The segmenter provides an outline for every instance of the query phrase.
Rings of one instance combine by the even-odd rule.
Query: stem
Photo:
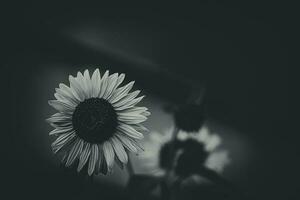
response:
[[[168,183],[168,179],[170,178],[175,162],[173,162],[170,169],[166,169],[166,173],[161,183],[161,187],[162,191],[161,199],[168,200],[171,198],[171,192],[170,187],[171,187]],[[171,140],[170,155],[173,159],[175,156],[175,141],[179,132],[179,131],[178,127],[175,126],[174,131],[173,129]]]
[[[170,199],[170,191],[167,184],[166,178],[164,178],[161,182],[161,192],[162,190],[161,194],[161,198],[162,200],[166,200]]]

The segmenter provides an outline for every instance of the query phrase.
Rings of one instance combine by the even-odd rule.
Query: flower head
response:
[[[208,127],[204,125],[199,131],[195,132],[186,132],[181,130],[178,132],[176,140],[172,141],[172,130],[165,131],[164,134],[156,132],[152,132],[149,135],[149,140],[144,142],[144,144],[146,151],[141,154],[140,159],[141,159],[145,169],[149,172],[156,175],[160,175],[165,173],[165,170],[169,170],[170,166],[175,164],[175,166],[178,165],[178,158],[181,157],[181,161],[184,161],[185,167],[198,167],[203,166],[215,171],[221,174],[230,161],[228,151],[223,149],[218,149],[222,141],[220,136],[218,134],[212,133]],[[190,162],[190,166],[183,159],[190,159],[189,155],[192,155],[192,162]],[[171,155],[170,150],[172,142],[174,142],[172,147],[177,153]]]
[[[53,153],[63,152],[64,156],[62,161],[67,166],[73,165],[78,160],[77,171],[81,171],[86,166],[89,175],[101,173],[106,174],[112,171],[115,160],[121,167],[128,162],[127,151],[138,153],[137,152],[142,149],[138,141],[143,138],[143,131],[147,130],[141,123],[145,121],[150,114],[146,107],[138,107],[136,106],[145,96],[137,97],[140,91],[130,92],[134,83],[133,81],[119,88],[126,75],[115,73],[109,76],[109,71],[105,72],[101,78],[99,69],[96,69],[90,78],[89,70],[85,70],[84,73],[78,72],[76,77],[69,76],[70,86],[60,83],[54,95],[57,100],[50,100],[49,105],[59,111],[46,120],[55,128],[49,133],[58,137],[52,144]]]

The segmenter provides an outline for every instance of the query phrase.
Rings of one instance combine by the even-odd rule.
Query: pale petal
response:
[[[100,170],[101,172],[101,167],[102,163],[104,160],[103,161],[104,156],[103,153],[102,148],[98,143],[98,149],[99,153],[97,154],[99,154],[98,159],[95,166],[95,173],[96,175],[99,174]]]
[[[205,163],[205,165],[206,167],[215,171],[219,173],[222,173],[224,169],[231,161],[228,151],[222,150],[223,151],[212,152],[208,157]]]
[[[69,138],[75,136],[75,131],[71,131],[71,132],[61,135],[58,137],[56,139],[52,144],[53,145],[60,144],[67,140]]]
[[[122,163],[126,164],[128,160],[128,157],[126,152],[122,144],[117,138],[113,137],[111,139],[112,143],[111,141],[114,150],[117,156]]]
[[[87,98],[90,98],[92,95],[92,88],[90,75],[88,70],[87,68],[84,72],[84,79],[86,87],[86,90]]]
[[[148,110],[146,107],[130,107],[132,108],[125,109],[121,111],[117,112],[122,115],[122,114],[127,115],[133,115],[140,114]]]
[[[115,162],[117,165],[118,166],[122,169],[124,169],[124,163],[120,161],[118,157],[116,155],[115,157]]]
[[[90,143],[86,143],[85,141],[85,147],[84,147],[79,159],[79,162],[77,170],[79,172],[84,166],[88,160],[89,157],[91,152],[90,147]]]
[[[81,152],[83,147],[83,140],[78,138],[77,138],[72,148],[69,153],[66,163],[66,165],[67,167],[71,165],[72,165],[72,164]]]
[[[115,89],[123,82],[125,78],[125,74],[123,73],[119,75],[116,86],[115,85]]]
[[[122,106],[118,107],[115,107],[115,110],[119,110],[118,111],[130,108],[134,106],[142,100],[145,96],[141,96],[141,97],[131,100],[133,101],[128,102]]]
[[[207,127],[204,126],[204,127],[200,129],[200,131],[197,135],[198,140],[202,142],[206,142],[210,137],[209,131]]]
[[[89,163],[88,170],[88,174],[91,175],[92,175],[95,169],[96,164],[98,157],[99,152],[98,147],[98,145],[97,144],[93,144],[91,148],[91,153]]]
[[[73,128],[73,126],[72,122],[54,122],[50,123],[51,126],[57,129],[68,128]]]
[[[50,117],[51,118],[49,118],[45,120],[49,123],[58,123],[58,122],[62,123],[66,122],[70,122],[72,121],[72,117],[70,115],[66,115],[63,113],[55,113],[55,114]]]
[[[54,97],[58,100],[61,101],[65,101],[64,97],[61,95],[57,93],[54,93]],[[56,88],[56,90],[57,90],[57,89]]]
[[[99,69],[96,69],[93,74],[92,77],[92,86],[93,90],[92,93],[92,97],[98,97],[99,95],[101,84],[101,79]]]
[[[128,94],[124,97],[118,101],[114,103],[113,104],[114,107],[119,107],[124,105],[133,100],[140,92],[140,90],[136,90],[138,91],[135,91],[131,93]]]
[[[57,93],[54,93],[54,95],[57,100],[62,102],[70,106],[75,108],[77,105],[78,104],[74,103],[71,101],[65,98],[61,95]],[[57,88],[56,91],[58,90]]]
[[[220,145],[221,141],[221,138],[217,135],[211,135],[209,139],[207,141],[205,147],[207,151],[211,151],[215,150],[216,147]]]
[[[57,110],[57,111],[62,112],[73,112],[75,108],[63,102],[56,100],[49,100],[48,102],[50,106],[51,106]]]
[[[134,129],[132,126],[125,124],[121,122],[120,121],[118,128],[117,126],[117,130],[121,131],[120,132],[125,134],[130,137],[138,139],[142,139],[144,137],[143,134]]]
[[[123,134],[117,132],[116,135],[117,139],[119,139],[125,147],[126,148],[130,151],[136,153],[137,153],[138,150],[137,149],[128,138],[128,137],[123,135]]]
[[[147,117],[146,117],[142,115],[137,115],[133,116],[127,115],[119,115],[117,118],[118,120],[127,124],[135,124],[143,122],[147,120]]]
[[[128,137],[128,138],[134,147],[139,151],[144,151],[144,148],[140,142],[136,139]]]
[[[118,73],[113,73],[115,74],[110,75],[108,79],[107,86],[107,87],[104,93],[102,98],[107,99],[112,93],[114,88],[117,83],[118,77]]]
[[[76,136],[73,130],[72,132],[60,135],[52,144],[53,145],[51,145],[54,152],[55,153],[56,153],[64,146],[70,143],[76,139]]]
[[[81,72],[78,72],[77,75],[77,77],[75,78],[79,84],[82,89],[81,91],[84,95],[84,99],[88,99],[89,98],[88,93],[88,88],[86,84],[85,78]]]
[[[108,80],[109,71],[107,70],[104,74],[102,78],[101,79],[101,85],[100,92],[98,97],[101,98],[102,98],[105,92],[106,92]]]
[[[109,100],[111,98],[115,91],[118,87],[123,81],[125,77],[125,74],[121,74],[119,77],[118,75],[117,82],[114,87],[113,87],[111,92],[110,95],[108,95],[107,99]]]
[[[135,82],[133,81],[131,82],[126,85],[115,90],[112,95],[109,99],[109,102],[114,103],[118,101],[122,98],[128,94],[128,93],[132,88]]]
[[[59,129],[57,128],[53,130],[48,134],[50,135],[58,135],[68,133],[72,131],[73,130],[72,126],[71,128],[63,128]]]
[[[131,126],[136,130],[140,132],[149,132],[149,130],[144,126],[140,124],[132,124]]]
[[[61,163],[65,165],[68,155],[68,154],[69,153],[65,152],[62,157],[61,162]]]
[[[60,83],[59,86],[60,90],[59,88],[59,94],[60,92],[62,96],[63,95],[66,98],[70,98],[71,101],[71,99],[75,102],[73,103],[78,103],[76,104],[80,103],[80,100],[76,92],[71,88],[62,83]]]
[[[59,100],[61,100],[75,107],[77,106],[79,102],[76,98],[76,97],[73,96],[73,94],[69,94],[66,92],[65,91],[65,90],[58,88],[56,88],[56,93],[53,95]]]
[[[85,99],[85,95],[83,90],[79,82],[74,77],[70,75],[69,78],[70,86],[73,90],[75,94],[76,92],[76,96],[78,96],[80,102],[81,102]]]
[[[142,112],[142,115],[146,116],[146,117],[151,115],[151,112],[147,111],[143,111],[145,112]]]
[[[103,150],[103,146],[99,145],[98,146],[99,150],[100,150],[99,152],[100,156],[98,157],[101,157],[101,164],[99,160],[100,167],[99,169],[101,173],[105,174],[105,175],[108,173],[108,169],[106,161]]]
[[[110,142],[106,141],[105,143],[104,141],[103,148],[104,155],[107,165],[109,173],[110,172],[111,172],[113,167],[114,161],[114,153],[113,148]]]

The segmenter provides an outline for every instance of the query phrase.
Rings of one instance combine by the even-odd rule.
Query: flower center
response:
[[[107,140],[112,137],[115,131],[118,124],[117,119],[117,115],[113,107],[107,100],[100,98],[91,98],[87,99],[79,104],[78,105],[75,110],[72,117],[72,123],[77,135],[84,140],[91,143],[101,143]]]

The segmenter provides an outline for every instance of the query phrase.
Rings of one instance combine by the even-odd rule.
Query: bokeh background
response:
[[[96,4],[83,3],[79,4],[11,4],[4,13],[3,36],[4,57],[2,79],[6,83],[3,93],[4,109],[8,114],[2,115],[8,121],[1,132],[5,136],[1,142],[5,159],[1,163],[3,168],[4,194],[14,199],[29,197],[33,199],[126,199],[124,188],[128,180],[128,171],[116,168],[114,174],[108,177],[101,176],[96,178],[93,184],[60,167],[58,159],[52,154],[50,146],[53,139],[47,135],[51,129],[44,119],[55,112],[48,106],[47,101],[54,98],[54,90],[60,82],[67,83],[68,75],[87,68],[92,70],[98,67],[103,71],[108,69],[112,72],[126,72],[126,81],[136,80],[136,88],[141,89],[147,97],[143,103],[153,113],[145,124],[150,130],[163,132],[173,125],[173,118],[169,108],[186,102],[189,97],[205,89],[205,98],[207,110],[207,125],[222,137],[224,148],[230,151],[231,163],[225,170],[224,176],[236,184],[252,199],[293,199],[298,179],[292,178],[297,167],[292,164],[297,156],[295,136],[296,132],[289,131],[288,106],[288,95],[289,91],[288,78],[289,55],[291,42],[290,38],[292,19],[289,15],[292,11],[274,2],[254,1],[250,3],[219,3],[215,1],[209,1],[192,5],[183,5],[174,3],[136,5],[104,3],[100,1]],[[136,173],[147,173],[134,156],[132,160]]]

